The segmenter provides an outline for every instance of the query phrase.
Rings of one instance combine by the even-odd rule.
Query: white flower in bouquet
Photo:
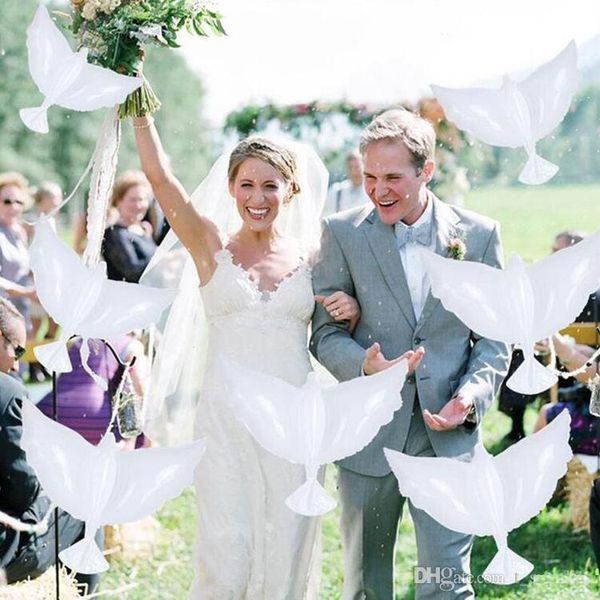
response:
[[[129,35],[143,42],[147,41],[149,39],[154,39],[160,44],[164,46],[168,46],[168,42],[165,39],[162,34],[162,27],[157,24],[151,24],[140,27],[138,31],[131,31]]]
[[[84,5],[81,12],[82,16],[85,20],[90,21],[96,19],[97,15],[97,10],[96,6],[93,2],[93,0],[88,0]]]

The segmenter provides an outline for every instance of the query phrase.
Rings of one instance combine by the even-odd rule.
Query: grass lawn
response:
[[[511,600],[526,598],[530,600],[578,600],[596,597],[600,594],[600,580],[593,558],[587,533],[574,532],[566,523],[567,506],[558,501],[509,536],[509,544],[513,550],[529,560],[535,565],[534,574],[518,584],[510,586],[493,586],[486,583],[475,583],[476,597],[483,599],[501,598]],[[132,584],[136,586],[117,595],[128,600],[174,600],[185,599],[187,589],[191,582],[191,559],[194,523],[194,492],[189,488],[178,498],[167,503],[157,515],[162,527],[160,547],[154,558],[133,563],[113,562],[110,570],[103,578],[103,589],[107,591],[121,589]],[[343,574],[342,555],[338,526],[339,509],[323,518],[323,565],[320,599],[325,600],[339,600],[341,587]],[[411,600],[414,596],[412,569],[416,561],[416,549],[412,524],[407,510],[405,519],[401,524],[397,546],[396,569],[396,600]],[[509,419],[493,408],[487,416],[484,425],[484,436],[487,447],[493,450],[509,428]],[[477,538],[473,549],[472,564],[473,576],[480,575],[496,552],[495,543],[491,538]],[[327,480],[329,491],[335,494],[335,469],[329,466]],[[527,413],[527,422],[530,428],[536,413],[532,407]]]
[[[526,598],[532,600],[566,600],[598,597],[600,593],[600,580],[594,564],[587,534],[573,532],[566,524],[566,506],[558,501],[545,509],[541,514],[510,535],[509,541],[511,548],[535,564],[533,576],[514,586],[494,586],[483,583],[475,583],[477,597],[482,599],[501,598],[508,600]],[[600,184],[590,186],[489,188],[474,190],[467,199],[466,206],[501,221],[505,251],[517,251],[526,259],[537,259],[548,253],[555,233],[565,229],[579,229],[590,232],[600,226]],[[178,600],[186,598],[186,591],[191,582],[192,568],[191,558],[194,527],[194,499],[192,490],[188,490],[178,498],[166,504],[158,515],[162,527],[160,548],[153,559],[126,564],[115,562],[103,580],[103,589],[108,592],[135,583],[134,589],[115,595],[128,600]],[[323,518],[323,570],[320,596],[322,600],[336,600],[340,598],[343,569],[341,547],[337,523],[340,514],[336,511]],[[397,547],[396,598],[406,600],[413,598],[412,570],[416,557],[413,528],[407,511],[401,526]],[[498,448],[498,442],[509,429],[509,420],[493,408],[486,417],[483,427],[486,445],[493,450]],[[478,538],[474,546],[472,562],[473,575],[480,575],[496,552],[492,538]],[[329,467],[327,480],[329,489],[335,491],[334,469]],[[527,414],[529,426],[536,414],[532,407]]]
[[[481,188],[473,190],[466,199],[465,205],[470,209],[500,221],[505,252],[516,251],[526,260],[539,259],[549,253],[555,234],[563,230],[574,229],[590,233],[600,226],[600,183],[580,186],[516,186],[508,188]]]

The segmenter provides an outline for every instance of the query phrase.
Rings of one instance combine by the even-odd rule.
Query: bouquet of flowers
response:
[[[190,33],[202,36],[212,33],[218,35],[225,34],[221,21],[221,15],[212,9],[209,4],[200,0],[71,0],[73,11],[72,28],[78,48],[85,47],[89,50],[88,61],[128,76],[141,75],[145,43],[154,43],[160,46],[178,48],[177,33],[184,28]],[[142,116],[155,112],[160,106],[160,102],[146,80],[143,85],[131,94],[119,108],[119,117]]]

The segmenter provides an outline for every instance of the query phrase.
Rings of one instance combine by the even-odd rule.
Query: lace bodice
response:
[[[314,307],[310,265],[304,260],[282,280],[274,291],[260,291],[257,283],[242,266],[234,263],[232,253],[224,247],[215,254],[217,268],[208,283],[200,288],[209,327],[209,356],[215,356],[221,353],[251,368],[280,376],[299,386],[305,381],[297,378],[300,372],[298,368],[299,362],[306,365],[305,375],[309,369],[307,345],[307,329]],[[288,370],[287,364],[294,366]]]

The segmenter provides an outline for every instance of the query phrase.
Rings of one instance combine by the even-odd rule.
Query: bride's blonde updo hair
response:
[[[228,170],[228,179],[231,184],[234,181],[241,165],[247,158],[255,158],[263,161],[275,168],[285,181],[290,184],[290,196],[289,201],[297,194],[301,191],[298,179],[296,158],[290,150],[267,139],[259,137],[251,137],[243,140],[235,147],[230,156]]]

